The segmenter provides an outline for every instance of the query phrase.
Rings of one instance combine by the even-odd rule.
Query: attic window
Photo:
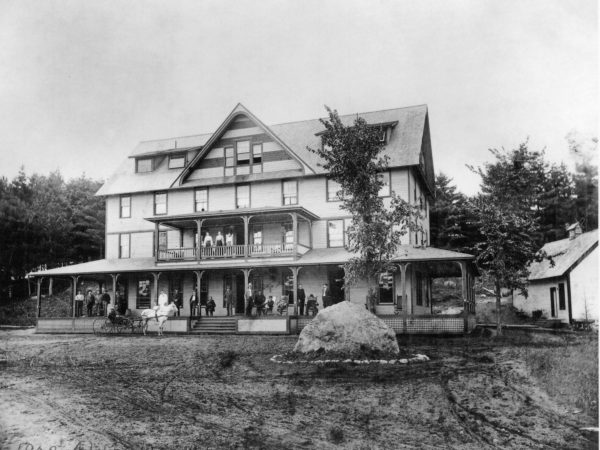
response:
[[[145,158],[141,159],[136,159],[136,173],[143,173],[152,172],[154,169],[154,162],[153,158]]]
[[[184,154],[178,154],[174,155],[170,155],[169,158],[169,162],[168,166],[170,170],[171,169],[181,168],[185,167],[186,161],[186,155]]]
[[[386,144],[387,140],[387,127],[382,127],[379,131],[379,142],[383,144]]]

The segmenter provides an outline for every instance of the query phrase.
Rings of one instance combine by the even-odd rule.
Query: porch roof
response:
[[[233,210],[197,212],[189,214],[175,215],[164,215],[148,217],[144,219],[154,223],[161,222],[179,222],[188,220],[217,218],[225,218],[238,217],[244,215],[251,215],[253,216],[269,214],[282,214],[295,212],[307,219],[315,220],[320,217],[301,206],[290,206],[285,206],[254,208],[242,208]]]
[[[166,263],[156,263],[155,258],[105,259],[41,271],[28,273],[28,277],[85,275],[100,274],[145,272],[163,272],[189,270],[232,269],[270,267],[284,267],[314,265],[343,264],[353,255],[344,248],[325,248],[323,249],[312,249],[296,260],[289,258],[256,258],[247,260],[241,259],[215,259],[198,261]],[[396,261],[401,262],[412,262],[469,261],[473,259],[472,255],[429,247],[421,248],[416,248],[412,246],[401,246]]]

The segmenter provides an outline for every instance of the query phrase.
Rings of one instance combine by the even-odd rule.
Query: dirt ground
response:
[[[131,336],[37,335],[29,331],[0,331],[0,448],[5,449],[41,450],[60,449],[183,448],[348,449],[380,449],[597,448],[595,437],[579,429],[595,425],[597,420],[564,404],[557,404],[527,372],[526,357],[534,351],[567,344],[556,338],[519,347],[482,338],[402,341],[400,345],[411,352],[427,354],[432,360],[405,365],[303,364],[275,364],[270,357],[292,350],[296,337],[194,336]]]

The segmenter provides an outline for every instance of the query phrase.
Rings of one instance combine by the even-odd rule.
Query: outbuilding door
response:
[[[553,318],[557,317],[557,313],[556,296],[557,298],[556,291],[556,287],[555,287],[550,288],[551,317]]]

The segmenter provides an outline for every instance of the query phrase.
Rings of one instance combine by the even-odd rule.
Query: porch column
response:
[[[117,297],[117,285],[119,274],[111,274],[112,281],[113,287],[112,292],[113,290],[113,295],[112,302],[111,302],[114,308],[118,307],[117,306],[117,301],[116,303]]]
[[[72,284],[72,317],[75,318],[76,316],[76,303],[75,298],[77,294],[77,284],[79,277],[80,276],[71,276]]]
[[[464,333],[468,332],[468,322],[469,310],[468,312],[469,305],[467,297],[468,290],[467,285],[467,280],[468,276],[466,263],[464,261],[460,261],[459,263],[461,271],[461,286],[463,302],[464,329]]]
[[[292,229],[294,238],[293,249],[293,259],[297,261],[297,251],[298,245],[297,247],[298,239],[298,219],[297,214],[296,212],[292,212],[290,213],[292,220]]]
[[[154,280],[154,300],[156,307],[158,304],[158,288],[159,280],[161,273],[162,272],[152,272],[152,273]]]
[[[307,221],[308,225],[309,239],[309,248],[312,249],[313,245],[312,225],[312,221],[308,220]]]
[[[49,297],[53,295],[53,277],[50,277],[49,280],[48,295]]]
[[[37,281],[37,317],[39,318],[41,314],[41,282],[42,284],[43,277],[39,277],[36,281]]]
[[[248,216],[242,216],[242,217],[244,224],[244,257],[246,258],[248,257],[249,233],[249,223],[250,217]],[[245,288],[247,287],[247,283],[246,281]],[[243,269],[241,270],[245,270],[247,269]]]
[[[402,303],[403,330],[407,334],[407,326],[408,306],[408,302],[406,288],[406,270],[410,263],[401,263],[399,265],[401,273],[401,281]]]
[[[196,259],[198,260],[202,259],[202,247],[201,228],[204,220],[202,219],[198,219],[196,220],[197,230],[196,249],[197,251],[196,255]],[[198,279],[198,283],[199,285],[199,281]]]
[[[293,280],[293,285],[294,307],[294,315],[298,315],[298,300],[297,296],[298,286],[298,274],[301,268],[302,267],[290,267],[291,272],[292,270]]]
[[[155,254],[155,262],[158,262],[159,258],[159,222],[155,222],[154,242]]]
[[[197,308],[197,312],[198,316],[201,316],[200,297],[201,288],[200,286],[201,284],[201,280],[204,273],[204,271],[193,271],[194,274],[196,278],[196,297],[198,304]]]

